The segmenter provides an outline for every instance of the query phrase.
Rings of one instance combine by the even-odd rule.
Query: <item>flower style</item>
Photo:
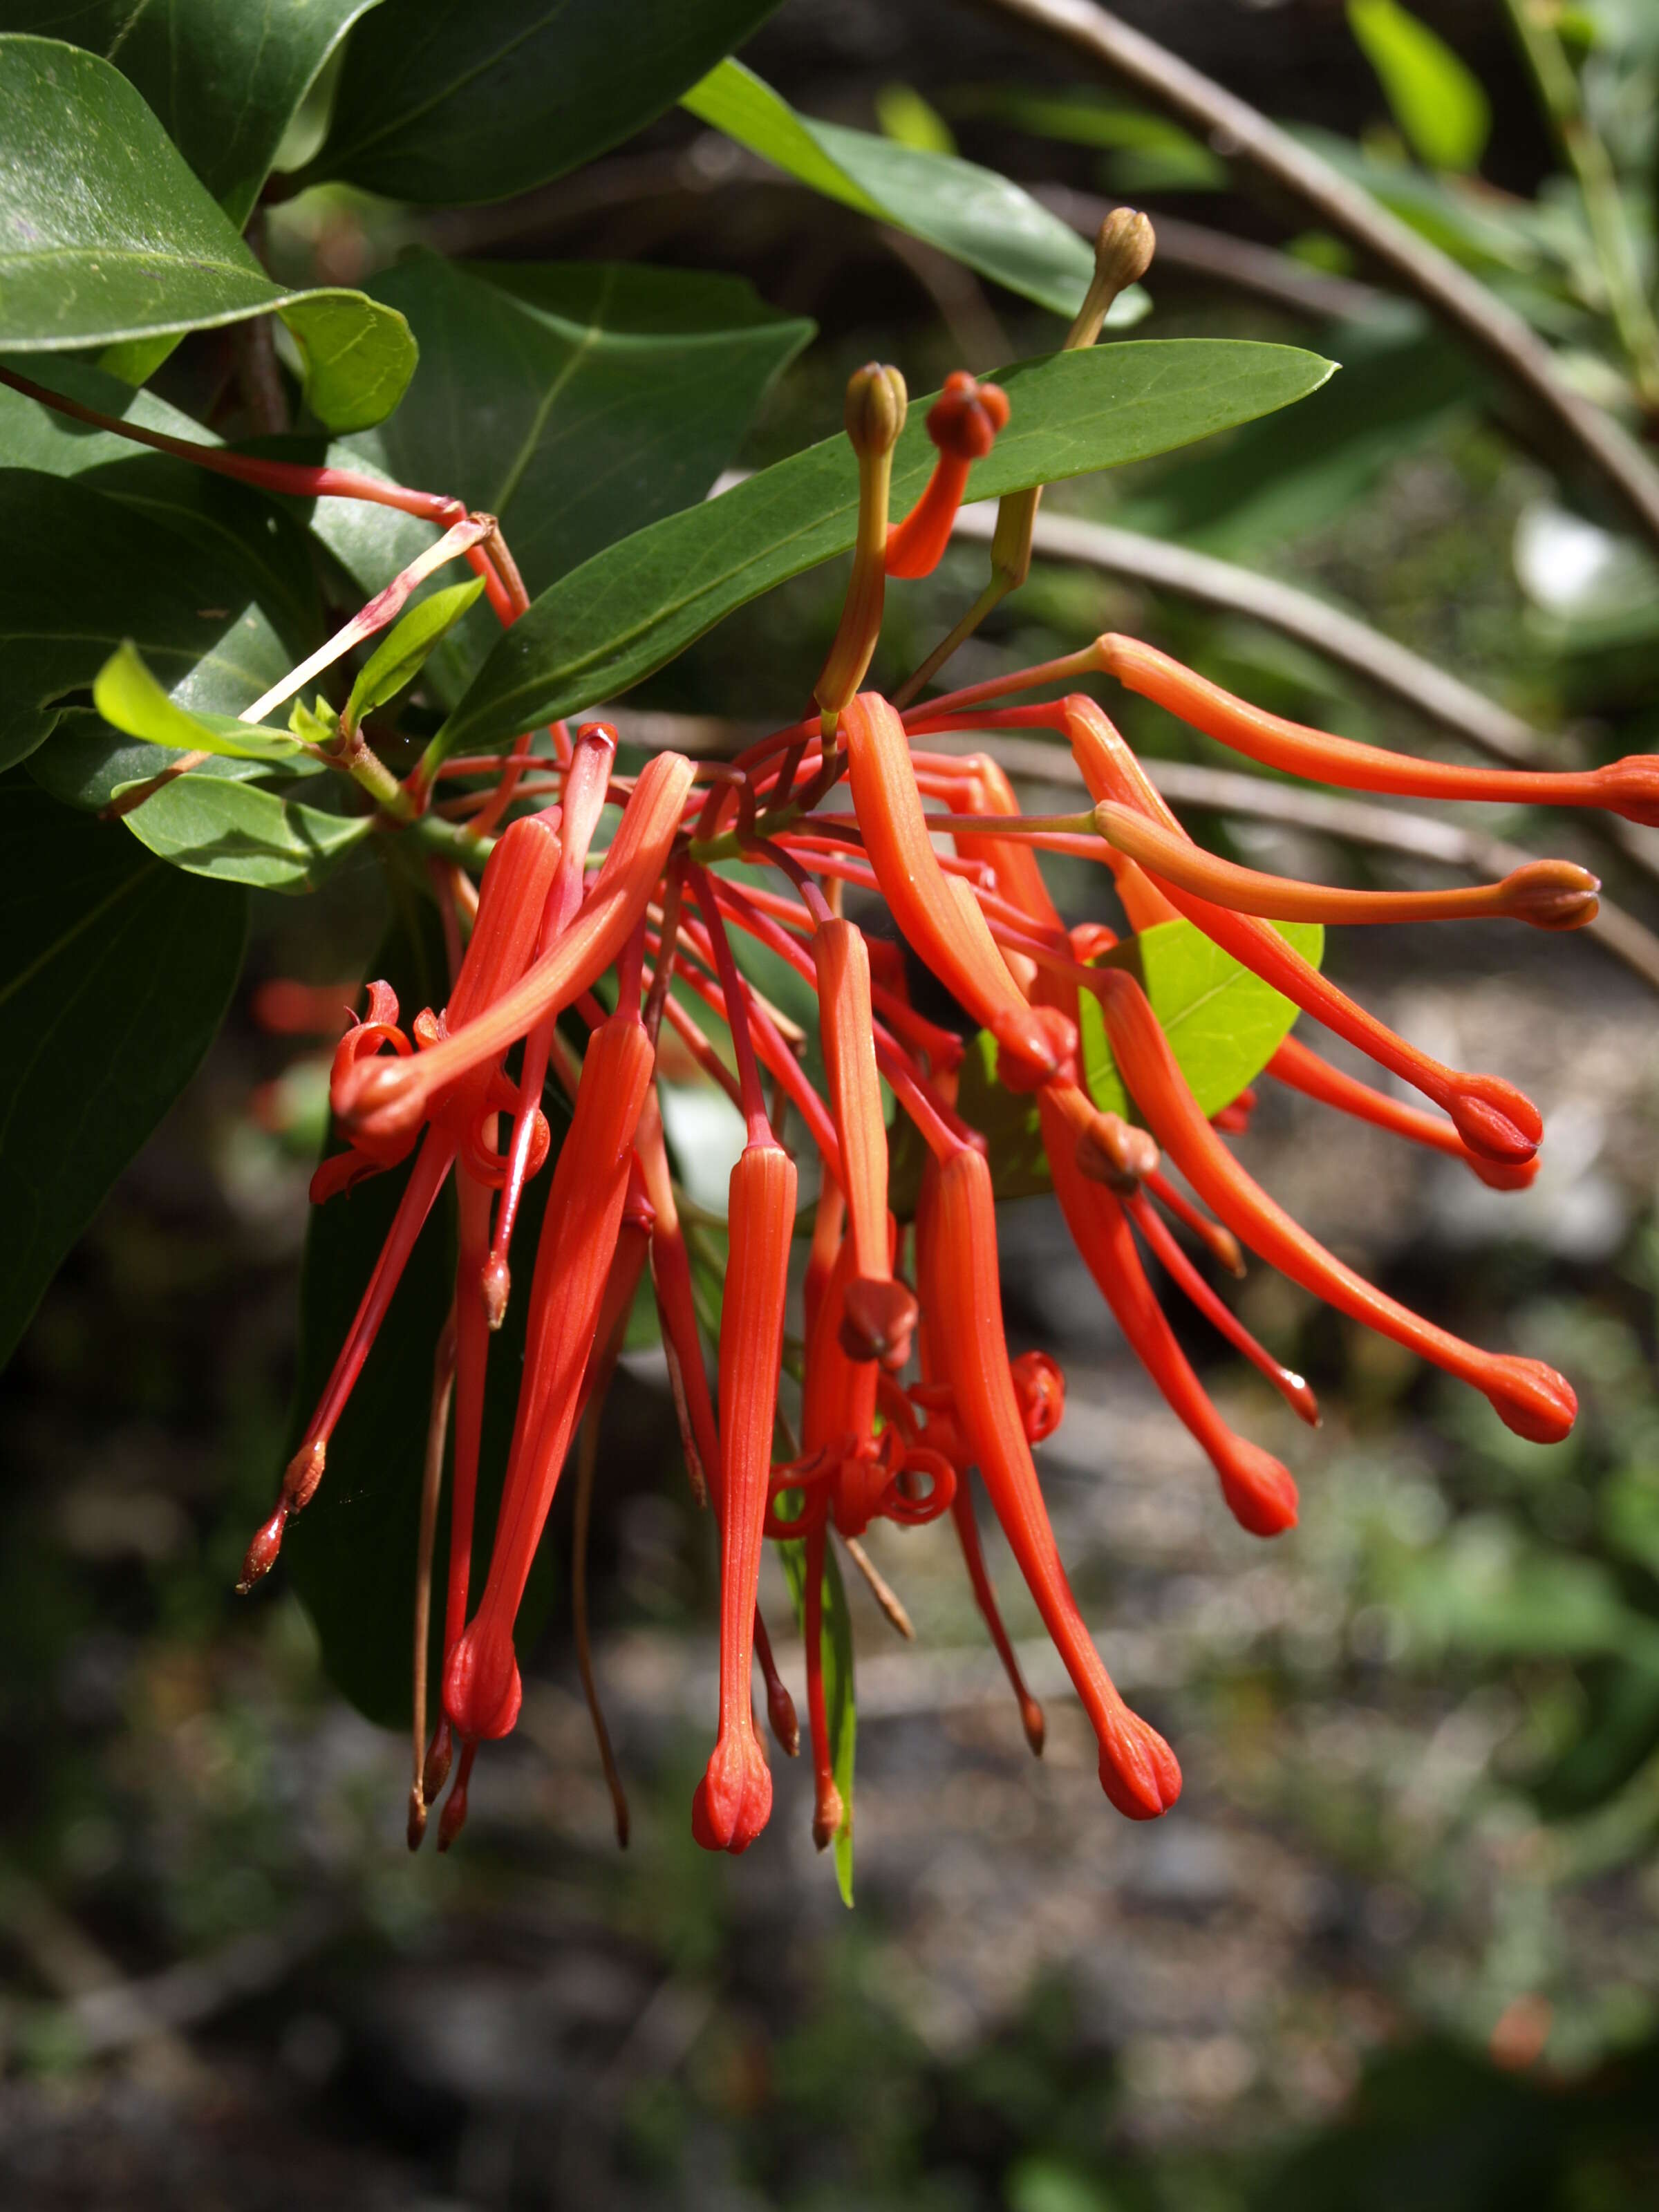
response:
[[[1659,758],[1558,775],[1453,766],[1364,746],[1264,714],[1138,641],[1109,635],[1066,659],[908,703],[989,605],[1023,575],[1036,492],[1004,500],[987,594],[894,698],[868,686],[889,582],[935,568],[971,477],[1012,412],[999,387],[953,375],[926,417],[938,461],[911,514],[892,523],[888,495],[908,401],[897,370],[872,362],[852,379],[845,416],[860,483],[854,562],[841,623],[804,717],[722,763],[659,754],[623,775],[614,731],[554,727],[550,760],[526,737],[500,762],[428,758],[386,812],[418,821],[447,777],[489,777],[459,802],[487,858],[477,897],[453,861],[435,873],[455,948],[448,1004],[404,1026],[385,983],[336,1048],[330,1096],[345,1146],[317,1170],[313,1200],[340,1204],[362,1177],[409,1164],[397,1215],[343,1346],[244,1566],[244,1588],[263,1575],[324,1474],[329,1440],[441,1188],[455,1174],[459,1234],[453,1324],[440,1349],[423,1514],[431,1533],[453,1409],[452,1539],[441,1615],[441,1714],[424,1746],[424,1639],[416,1662],[411,1844],[445,1787],[440,1845],[461,1829],[477,1746],[512,1729],[522,1698],[517,1616],[567,1455],[605,1392],[647,1264],[692,1493],[712,1510],[720,1564],[718,1715],[691,1825],[704,1847],[742,1853],[768,1823],[774,1782],[750,1699],[758,1658],[774,1739],[793,1755],[800,1733],[760,1607],[764,1540],[796,1546],[817,1844],[846,1835],[851,1817],[826,1689],[826,1596],[836,1547],[870,1572],[859,1540],[878,1518],[914,1528],[947,1516],[1034,1753],[1048,1732],[1002,1619],[975,1504],[974,1472],[1096,1735],[1103,1791],[1131,1819],[1161,1816],[1181,1793],[1175,1753],[1112,1685],[1060,1559],[1034,1452],[1064,1413],[1064,1376],[1044,1352],[1009,1356],[1001,1315],[992,1147],[964,1104],[965,1036],[912,1005],[902,951],[842,911],[847,891],[881,903],[909,951],[948,992],[1038,1141],[1069,1234],[1128,1343],[1213,1467],[1226,1508],[1263,1540],[1296,1527],[1297,1489],[1285,1464],[1222,1419],[1154,1293],[1146,1256],[1310,1425],[1319,1413],[1309,1385],[1256,1343],[1215,1290],[1204,1263],[1242,1273],[1245,1248],[1317,1297],[1474,1387],[1522,1437],[1556,1442],[1574,1421],[1572,1388],[1542,1362],[1467,1345],[1366,1282],[1304,1231],[1248,1173],[1227,1140],[1247,1134],[1256,1085],[1273,1083],[1452,1158],[1502,1191],[1535,1176],[1542,1118],[1501,1076],[1449,1067],[1407,1043],[1335,986],[1271,926],[1485,919],[1564,931],[1595,917],[1600,885],[1574,862],[1529,860],[1498,883],[1443,891],[1358,893],[1261,874],[1208,854],[1186,832],[1085,680],[1111,680],[1269,769],[1355,789],[1431,799],[1601,807],[1637,823],[1659,822]],[[1207,1111],[1116,933],[1189,929],[1421,1095],[1411,1105],[1343,1073],[1288,1035],[1219,1111]],[[678,1192],[659,1097],[661,1025],[739,1105],[747,1141],[731,1173],[715,1394],[710,1391],[692,1268],[708,1260],[707,1229]],[[477,1530],[483,1416],[522,1191],[549,1152],[542,1091],[550,1071],[574,1101],[534,1255],[523,1371],[495,1525]],[[998,731],[1039,732],[1070,751],[1091,803],[1074,817],[1024,816],[994,748]],[[1096,280],[1069,343],[1092,344],[1112,297],[1146,267],[1151,226],[1121,210],[1101,232]],[[749,975],[744,946],[780,961],[817,994],[823,1091],[808,1074],[805,1035]],[[467,537],[504,619],[519,609],[506,547],[453,504],[410,492],[417,511]],[[1116,921],[1061,915],[1039,863],[1044,849],[1097,864]],[[1113,1108],[1079,1048],[1086,994],[1122,1088]],[[805,1306],[796,1442],[784,1316],[794,1274]],[[576,1604],[584,1674],[624,1838],[626,1815],[588,1662],[579,1552]],[[801,1267],[792,1267],[800,1181],[815,1194]],[[599,864],[588,857],[604,808],[623,805]],[[601,1464],[583,1447],[577,1524]],[[851,811],[823,803],[844,779]]]

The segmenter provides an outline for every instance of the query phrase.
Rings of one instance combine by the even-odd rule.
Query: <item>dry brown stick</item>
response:
[[[981,6],[1039,31],[1182,122],[1224,159],[1242,161],[1316,213],[1322,222],[1385,268],[1405,289],[1431,307],[1513,386],[1540,408],[1611,490],[1650,544],[1659,549],[1659,471],[1613,417],[1576,391],[1565,379],[1549,347],[1514,310],[1327,162],[1240,99],[1091,0],[981,0]]]

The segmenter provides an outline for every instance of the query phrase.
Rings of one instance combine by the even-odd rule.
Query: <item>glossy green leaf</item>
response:
[[[125,1168],[197,1069],[219,1026],[240,970],[247,920],[246,894],[194,882],[155,862],[118,828],[73,812],[15,776],[0,785],[0,1010],[7,1043],[0,1060],[0,1219],[5,1220],[6,1260],[0,1272],[0,1361],[9,1355],[52,1277]]]
[[[391,700],[416,677],[430,653],[479,598],[485,586],[482,577],[437,590],[397,623],[355,680],[343,719],[343,727],[355,730],[363,717]]]
[[[193,714],[177,705],[157,683],[131,642],[125,641],[100,672],[93,685],[94,703],[106,721],[118,731],[155,745],[181,751],[198,751],[264,763],[284,759],[299,750],[295,740],[283,732],[262,729],[228,716]]]
[[[1197,1103],[1206,1115],[1217,1114],[1258,1075],[1298,1017],[1298,1008],[1208,939],[1195,924],[1182,918],[1140,930],[1106,956],[1106,962],[1137,974]],[[1101,1108],[1129,1116],[1134,1110],[1112,1059],[1097,999],[1088,991],[1081,994],[1081,1042],[1088,1086]],[[1323,931],[1317,924],[1275,922],[1273,927],[1316,968],[1322,958]]]
[[[1112,155],[1115,177],[1126,161],[1144,174],[1155,171],[1162,176],[1166,189],[1212,189],[1227,184],[1227,166],[1204,143],[1168,118],[1091,91],[1039,94],[1022,86],[976,90],[961,103],[968,112],[989,114],[1035,136],[1093,148]]]
[[[544,593],[500,641],[448,726],[446,742],[467,750],[509,744],[519,731],[616,695],[661,665],[722,617],[775,585],[851,548],[857,508],[857,467],[845,438],[837,436],[797,454],[695,508],[671,516],[601,553]],[[1333,364],[1302,349],[1224,340],[1116,343],[1027,362],[998,374],[1012,403],[1010,424],[972,479],[973,495],[981,498],[1144,458],[1281,407],[1319,387],[1332,373]],[[925,485],[935,455],[923,428],[926,398],[915,402],[893,466],[893,508],[902,513]]]
[[[1477,168],[1492,130],[1492,108],[1480,80],[1430,27],[1395,0],[1347,0],[1347,19],[1353,34],[1378,77],[1395,121],[1415,153],[1431,167],[1455,172]]]
[[[61,803],[89,812],[101,812],[119,790],[149,781],[179,764],[176,750],[121,735],[91,708],[75,708],[62,715],[50,742],[33,751],[23,765],[31,780]],[[212,755],[193,774],[242,781],[258,780],[274,772],[289,779],[327,774],[322,763],[301,752],[281,763]]]
[[[311,890],[373,830],[370,815],[342,816],[254,787],[245,781],[192,773],[177,776],[120,819],[142,844],[182,872],[291,893]]]
[[[337,42],[376,0],[163,0],[148,7],[131,0],[6,0],[5,28],[67,40],[112,60],[142,94],[188,162],[240,231],[251,213],[289,123]]]
[[[285,1535],[282,1561],[319,1632],[325,1667],[337,1687],[382,1726],[407,1726],[410,1711],[414,1586],[419,1508],[435,1346],[454,1291],[453,1206],[446,1192],[417,1243],[367,1363],[331,1438],[326,1474],[314,1498]],[[295,1449],[345,1336],[382,1244],[407,1175],[401,1168],[312,1212],[301,1284],[299,1366],[288,1450]],[[491,1340],[471,1588],[476,1600],[486,1571],[523,1362],[530,1276],[551,1168],[527,1186],[514,1249],[524,1259],[502,1329]],[[392,982],[405,1016],[447,995],[444,957],[434,909],[422,902],[385,940],[368,972]],[[545,1540],[519,1616],[516,1643],[526,1656],[553,1601],[550,1550]],[[428,1666],[430,1709],[436,1720],[442,1605],[441,1582]],[[448,1554],[447,1494],[436,1534],[440,1575]],[[560,1112],[550,1091],[548,1109],[557,1134]]]
[[[100,57],[52,40],[0,36],[0,112],[5,118],[7,159],[0,169],[0,348],[26,353],[120,345],[279,313],[301,350],[308,401],[319,419],[339,430],[377,422],[396,405],[415,366],[415,345],[400,316],[358,292],[342,289],[286,290],[269,277],[133,86]]]
[[[854,1902],[854,1790],[856,1730],[854,1642],[845,1587],[833,1542],[825,1546],[823,1580],[821,1647],[828,1736],[833,1775],[842,1804],[842,1818],[831,1844],[840,1896],[849,1909]],[[805,1620],[805,1546],[800,1540],[786,1540],[776,1547],[794,1607],[798,1627]]]
[[[947,155],[802,116],[743,64],[727,58],[684,95],[683,104],[697,117],[825,197],[919,238],[1010,289],[1070,319],[1079,308],[1094,271],[1093,246],[1018,186],[991,171]],[[1118,328],[1137,320],[1150,305],[1144,293],[1133,287],[1115,305],[1109,320]]]
[[[90,478],[58,477],[27,470],[0,470],[0,768],[22,759],[48,736],[70,695],[88,691],[109,656],[130,638],[172,696],[191,710],[235,714],[279,678],[312,640],[283,636],[287,622],[267,613],[266,601],[292,597],[271,561],[281,554],[281,532],[250,531],[244,548],[234,526],[240,514],[270,515],[264,505],[230,484],[202,493],[204,505],[186,509],[174,500],[174,463],[144,481],[167,492],[164,521],[149,505],[95,489]],[[191,495],[210,482],[191,471]]]
[[[404,482],[436,485],[499,519],[532,594],[623,535],[702,499],[736,452],[774,377],[812,337],[811,323],[775,315],[741,279],[623,264],[456,264],[422,252],[374,281],[377,296],[404,314],[422,346],[421,366],[397,417],[361,443],[365,454]]]
[[[473,204],[508,197],[563,174],[605,151],[660,113],[769,15],[777,0],[385,0],[351,35],[337,89],[332,128],[307,179],[338,179],[416,204]]]

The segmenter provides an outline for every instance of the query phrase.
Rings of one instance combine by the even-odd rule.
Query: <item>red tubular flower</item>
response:
[[[637,994],[590,1039],[572,1121],[556,1170],[533,1279],[525,1373],[488,1579],[477,1612],[447,1658],[444,1686],[445,1711],[465,1739],[493,1738],[507,1733],[517,1718],[520,1687],[512,1639],[513,1626],[574,1425],[625,1203],[635,1132],[655,1057],[638,1014]]]
[[[1018,988],[965,881],[945,874],[934,852],[926,823],[903,725],[896,711],[878,694],[864,693],[848,705],[844,714],[854,804],[872,869],[900,927],[925,963],[1000,1044],[1000,1074],[1012,1087],[1027,1089],[1053,1079],[1075,1057],[1076,1029],[1054,1010],[1032,1008]]]
[[[1118,1197],[1101,1182],[1085,1178],[1058,1130],[1048,1151],[1055,1191],[1074,1244],[1135,1354],[1171,1407],[1210,1458],[1233,1516],[1252,1534],[1269,1537],[1295,1525],[1298,1515],[1296,1486],[1287,1469],[1270,1453],[1235,1432],[1217,1411],[1178,1344],[1143,1268]]]
[[[1600,881],[1583,868],[1566,860],[1540,860],[1527,863],[1498,882],[1425,892],[1369,891],[1310,884],[1237,866],[1204,851],[1182,833],[1170,830],[1135,808],[1106,801],[1095,807],[1096,825],[1112,845],[1160,879],[1231,910],[1279,920],[1346,925],[1482,918],[1515,919],[1551,932],[1580,927],[1595,918]]]
[[[752,1723],[750,1685],[763,1524],[766,1510],[790,1246],[798,1183],[793,1163],[769,1133],[750,1142],[732,1171],[729,1202],[730,1251],[721,1314],[719,1382],[721,1430],[721,1602],[720,1721],[716,1742],[694,1801],[693,1832],[703,1848],[742,1852],[763,1828],[771,1808],[771,1777]]]
[[[354,1014],[352,1024],[334,1049],[330,1084],[339,1083],[347,1070],[378,1053],[383,1044],[390,1044],[398,1056],[407,1057],[414,1048],[398,1024],[398,1001],[391,987],[381,980],[368,984],[369,1003],[367,1017],[360,1021]],[[330,1198],[352,1188],[358,1182],[398,1164],[414,1146],[415,1131],[379,1145],[354,1139],[346,1152],[329,1156],[319,1163],[311,1179],[309,1195],[312,1204],[325,1204]]]
[[[1471,1152],[1451,1124],[1376,1090],[1332,1066],[1295,1037],[1286,1036],[1268,1062],[1265,1073],[1288,1087],[1407,1139],[1462,1161],[1483,1183],[1504,1190],[1528,1188],[1536,1178],[1540,1164],[1537,1157],[1515,1166],[1495,1162]]]
[[[474,1137],[498,1070],[488,1064],[445,1099],[446,1123],[427,1133],[354,1321],[301,1443],[284,1473],[276,1508],[250,1544],[238,1587],[245,1592],[275,1564],[288,1518],[308,1503],[324,1474],[328,1442],[361,1373],[420,1231],[461,1146]],[[473,933],[451,995],[450,1008],[465,1020],[520,977],[533,948],[533,923],[558,858],[558,840],[545,823],[532,817],[513,825],[496,847],[485,872]],[[381,1069],[415,1066],[415,1059],[378,1060],[337,1053],[336,1081],[342,1089]],[[403,1133],[377,1129],[353,1134],[354,1146],[378,1160],[410,1149]],[[387,990],[383,1000],[371,993],[371,1013],[396,1010]],[[355,1030],[342,1045],[358,1046]]]
[[[1507,1426],[1534,1442],[1557,1442],[1568,1432],[1577,1413],[1577,1399],[1565,1379],[1541,1362],[1480,1352],[1401,1307],[1335,1259],[1287,1216],[1239,1167],[1197,1107],[1139,984],[1123,971],[1101,970],[1101,1002],[1109,1036],[1120,1071],[1164,1147],[1202,1198],[1245,1240],[1280,1271],[1335,1306],[1469,1382],[1486,1395]]]
[[[854,924],[832,915],[817,922],[811,946],[818,987],[821,1035],[840,1151],[856,1270],[845,1285],[840,1326],[843,1346],[854,1359],[878,1359],[891,1370],[902,1369],[908,1358],[916,1312],[915,1298],[905,1285],[894,1280],[890,1260],[887,1205],[888,1148],[876,1059],[869,961],[863,934]]]
[[[889,577],[909,579],[929,575],[942,558],[963,497],[972,462],[987,456],[1010,416],[1006,393],[994,384],[979,382],[965,371],[951,374],[926,418],[927,431],[939,453],[930,481],[908,518],[888,529],[884,566]]]
[[[407,1062],[371,1062],[353,1070],[335,1093],[335,1111],[354,1135],[392,1136],[418,1122],[434,1093],[503,1052],[544,1016],[571,1003],[612,963],[646,908],[677,834],[695,771],[690,760],[667,751],[653,757],[638,777],[598,878],[568,928],[496,1000],[464,1024],[452,1023],[448,1037]]]
[[[1503,1163],[1523,1162],[1534,1153],[1543,1131],[1538,1110],[1515,1086],[1495,1076],[1454,1071],[1416,1049],[1354,1003],[1304,960],[1264,921],[1224,909],[1161,879],[1155,879],[1170,901],[1224,950],[1325,1024],[1413,1085],[1449,1115],[1470,1149]],[[1127,805],[1186,837],[1117,732],[1095,702],[1078,694],[1060,703],[1059,714],[1092,797]]]
[[[989,1170],[979,1154],[965,1148],[939,1167],[922,1254],[924,1310],[964,1435],[981,1468],[1000,1523],[1097,1735],[1101,1784],[1113,1803],[1132,1819],[1156,1818],[1172,1805],[1180,1791],[1180,1771],[1167,1743],[1122,1702],[1086,1632],[1059,1558],[1030,1455],[1003,1337]]]
[[[1290,721],[1240,700],[1146,643],[1109,633],[1097,641],[1097,665],[1130,689],[1152,700],[1206,734],[1266,765],[1326,784],[1400,796],[1605,808],[1638,823],[1659,824],[1659,756],[1633,756],[1589,771],[1556,772],[1462,766],[1396,754]]]

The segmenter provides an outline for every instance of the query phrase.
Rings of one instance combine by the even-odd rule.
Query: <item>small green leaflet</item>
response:
[[[222,715],[194,714],[176,704],[150,673],[131,641],[123,643],[100,672],[93,685],[94,702],[103,719],[123,734],[167,748],[274,763],[292,757],[300,750],[295,738]]]
[[[402,317],[359,292],[340,289],[290,290],[272,282],[132,84],[101,57],[52,40],[0,35],[0,112],[6,118],[6,159],[0,169],[0,349],[32,352],[137,346],[127,365],[138,369],[167,350],[164,340],[187,331],[232,324],[274,311],[282,317],[302,356],[307,400],[319,419],[337,430],[368,428],[394,408],[415,367],[416,348]]]
[[[372,816],[344,817],[276,796],[241,781],[192,773],[177,776],[121,818],[128,830],[152,852],[188,873],[287,892],[308,891],[374,830]]]
[[[1296,1020],[1299,1009],[1206,938],[1194,923],[1182,919],[1152,926],[1124,941],[1103,961],[1138,974],[1194,1097],[1207,1117],[1223,1109],[1258,1075]],[[1051,1187],[1037,1109],[996,1082],[996,1041],[982,1030],[970,1042],[961,1069],[958,1108],[964,1119],[988,1138],[994,1194],[1004,1199],[1031,1195]],[[1079,994],[1082,1058],[1088,1087],[1100,1109],[1136,1118],[1108,1046],[1097,1000],[1085,989]],[[910,1123],[901,1115],[894,1131],[890,1202],[901,1219],[913,1213],[925,1154]],[[1313,966],[1321,964],[1324,933],[1318,925],[1275,922],[1273,926]]]
[[[804,117],[743,64],[727,58],[683,97],[682,105],[702,120],[823,196],[921,240],[1011,290],[1069,319],[1077,313],[1095,270],[1092,246],[1023,190],[998,174],[951,155]],[[1112,328],[1127,327],[1149,311],[1150,301],[1138,286],[1121,295],[1108,318]]]
[[[853,1905],[853,1814],[856,1720],[852,1628],[845,1588],[833,1544],[826,1543],[823,1566],[821,1642],[827,1724],[832,1771],[842,1805],[842,1820],[832,1842],[838,1887],[844,1904]],[[780,1541],[778,1552],[799,1625],[805,1619],[805,1546],[799,1539]]]
[[[1261,1072],[1297,1019],[1299,1009],[1209,939],[1194,922],[1183,919],[1152,925],[1125,940],[1102,961],[1137,974],[1195,1099],[1206,1117],[1223,1110]],[[1100,1108],[1132,1117],[1133,1109],[1113,1060],[1097,999],[1087,990],[1081,993],[1081,1043],[1087,1085]],[[1270,925],[1315,968],[1322,959],[1323,930],[1318,924],[1276,922]]]
[[[430,653],[477,601],[484,588],[483,578],[477,578],[434,592],[397,623],[355,680],[340,726],[345,733],[355,730],[365,716],[387,702],[416,678]]]

